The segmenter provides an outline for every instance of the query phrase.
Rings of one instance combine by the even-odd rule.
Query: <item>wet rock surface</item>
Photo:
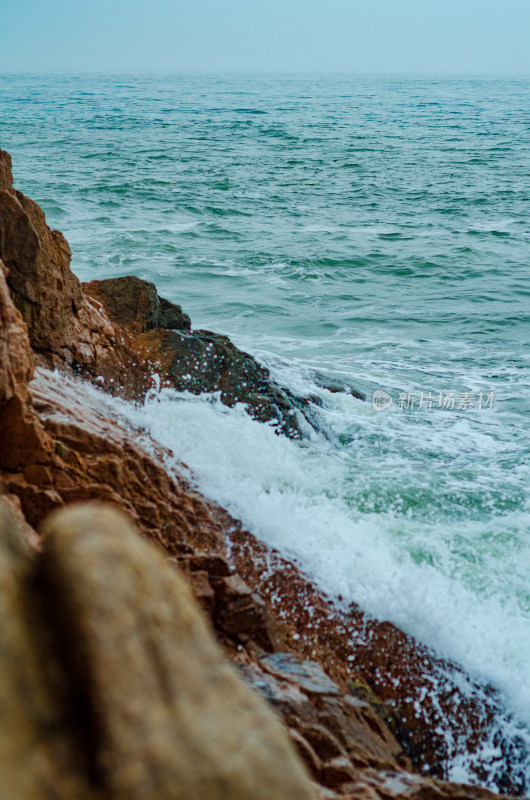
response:
[[[88,291],[92,290],[102,302],[110,318],[120,325],[126,325],[137,332],[144,332],[157,328],[190,331],[191,323],[189,316],[183,312],[181,307],[159,297],[154,284],[143,280],[135,276],[126,276],[99,281],[93,281],[85,286]]]
[[[339,609],[291,563],[244,531],[234,530],[231,536],[230,555],[236,570],[264,601],[283,636],[289,650],[301,658],[313,661],[317,655],[327,674],[345,693],[369,703],[403,748],[403,753],[419,773],[439,779],[448,779],[448,766],[456,757],[465,755],[474,765],[473,770],[476,780],[485,781],[494,774],[497,787],[509,794],[524,794],[524,772],[528,757],[523,741],[516,739],[503,743],[498,733],[493,732],[493,721],[501,712],[501,700],[493,688],[473,682],[458,665],[446,661],[390,623],[372,620],[353,604],[347,610]],[[491,757],[492,747],[502,756],[503,770],[498,769],[498,760]]]
[[[366,400],[366,394],[352,386],[349,382],[337,377],[330,377],[319,371],[314,371],[311,376],[316,385],[327,390],[332,393],[345,393],[364,401]]]
[[[311,399],[297,396],[273,380],[268,369],[251,356],[235,346],[228,337],[205,330],[191,330],[191,322],[178,306],[158,297],[154,285],[135,277],[130,276],[102,281],[93,281],[85,285],[85,290],[104,307],[112,321],[125,326],[129,335],[127,344],[144,356],[147,350],[153,352],[164,384],[196,394],[219,392],[221,402],[231,407],[243,402],[251,416],[261,421],[276,424],[279,431],[293,438],[302,438],[304,429],[315,424],[314,404],[321,402],[315,396]],[[151,335],[147,337],[141,335],[150,331]]]
[[[227,337],[207,331],[196,331],[192,333],[172,332],[162,346],[171,353],[172,358],[167,375],[172,385],[179,390],[187,390],[197,394],[208,392],[220,392],[220,400],[230,407],[243,402],[251,416],[261,421],[276,423],[281,432],[293,438],[301,438],[303,434],[301,421],[310,419],[310,402],[304,398],[298,397],[272,380],[268,369],[260,364],[251,356],[236,348]]]
[[[338,690],[335,684],[328,677],[318,663],[307,661],[301,662],[297,657],[289,653],[279,653],[261,658],[259,664],[267,671],[283,679],[296,683],[305,691],[311,694],[338,694]]]

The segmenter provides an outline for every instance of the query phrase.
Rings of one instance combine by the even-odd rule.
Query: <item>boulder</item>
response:
[[[43,526],[46,547],[43,556],[30,555],[4,508],[0,512],[0,619],[2,624],[0,702],[0,796],[12,800],[98,798],[117,800],[220,800],[310,800],[316,796],[287,735],[265,703],[244,684],[220,652],[187,584],[159,553],[137,535],[121,512],[94,503],[54,513]]]
[[[32,591],[35,561],[20,536],[15,523],[0,497],[0,622],[1,630],[0,655],[0,797],[12,800],[96,800],[91,787],[83,774],[86,764],[74,744],[80,732],[70,719],[69,697],[61,696],[61,686],[67,683],[59,659],[50,659],[52,645],[38,607],[47,599],[42,597],[36,603]]]
[[[245,404],[249,414],[257,420],[276,423],[280,431],[293,438],[301,438],[303,434],[300,422],[305,415],[309,416],[310,404],[306,398],[298,397],[272,380],[269,370],[253,357],[236,347],[228,337],[205,330],[197,330],[190,333],[172,330],[161,346],[172,355],[167,375],[171,384],[180,391],[186,390],[195,394],[219,392],[221,401],[226,405],[232,407],[239,403]]]
[[[279,431],[293,438],[303,437],[304,420],[312,426],[316,423],[311,405],[320,403],[318,398],[299,397],[273,380],[268,369],[251,356],[235,346],[228,337],[205,330],[191,330],[190,320],[180,307],[158,296],[154,285],[133,276],[84,283],[85,292],[101,303],[112,321],[126,330],[128,346],[138,353],[139,359],[157,361],[163,382],[181,391],[188,391],[195,394],[219,392],[221,402],[230,407],[243,403],[249,414],[256,419],[276,424]]]
[[[159,297],[154,284],[143,280],[135,276],[126,276],[94,282],[85,285],[85,290],[89,293],[96,292],[98,297],[103,303],[107,312],[113,321],[121,325],[126,325],[136,332],[144,332],[156,328],[182,330],[188,331],[192,328],[189,316],[183,312],[181,307],[169,301]]]

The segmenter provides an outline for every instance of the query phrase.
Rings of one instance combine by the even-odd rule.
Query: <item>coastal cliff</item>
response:
[[[70,250],[62,234],[49,230],[40,207],[13,188],[10,157],[0,150],[0,480],[4,491],[0,543],[3,612],[0,623],[10,633],[1,659],[6,680],[0,698],[2,718],[10,720],[0,738],[1,788],[9,797],[225,797],[236,798],[371,797],[492,797],[485,789],[444,782],[448,762],[459,748],[478,754],[490,735],[489,723],[497,705],[493,691],[486,702],[460,692],[458,667],[446,664],[389,623],[371,621],[356,607],[340,611],[292,564],[260,543],[224,510],[203,497],[187,479],[166,470],[154,444],[146,448],[144,438],[108,417],[75,388],[82,379],[123,398],[141,402],[157,374],[164,384],[194,392],[219,391],[227,406],[243,401],[254,418],[276,422],[278,433],[300,438],[316,421],[317,399],[297,397],[271,379],[267,369],[224,337],[207,331],[194,331],[183,309],[159,297],[153,285],[133,277],[81,284],[70,270]],[[518,793],[521,785],[506,753],[506,771],[499,783],[503,792]],[[477,756],[477,780],[487,779],[488,764]]]

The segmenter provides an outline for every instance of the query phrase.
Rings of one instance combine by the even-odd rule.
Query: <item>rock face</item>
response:
[[[86,285],[87,289],[96,292],[103,303],[107,312],[113,321],[121,325],[127,325],[132,330],[140,333],[159,328],[190,331],[191,323],[189,316],[183,312],[181,307],[159,297],[154,284],[140,279],[135,276],[128,276],[119,278],[95,281]]]
[[[31,385],[34,411],[51,450],[47,465],[34,464],[33,453],[21,469],[0,471],[0,478],[6,491],[18,497],[25,515],[31,525],[38,527],[46,514],[68,503],[104,499],[123,509],[147,537],[160,543],[169,555],[181,553],[191,536],[207,545],[222,535],[222,514],[205,501],[184,479],[173,480],[158,462],[140,446],[133,434],[107,418],[103,412],[92,408],[80,398],[78,386],[64,377],[39,368]]]
[[[78,339],[76,322],[84,300],[80,283],[70,270],[71,253],[67,242],[59,232],[50,230],[46,224],[44,214],[37,204],[13,188],[10,157],[2,150],[0,155],[2,180],[0,187],[0,254],[9,272],[8,281],[18,307],[30,332],[32,343],[36,350],[43,350],[68,351]]]
[[[51,518],[43,528],[47,546],[44,556],[30,559],[18,542],[12,524],[3,512],[0,533],[0,558],[3,679],[0,686],[0,712],[3,722],[0,743],[0,794],[14,800],[47,797],[79,797],[82,790],[118,800],[187,800],[192,797],[216,800],[310,800],[314,794],[284,730],[263,701],[247,688],[220,654],[186,584],[149,545],[139,539],[121,513],[96,505],[74,507]],[[42,637],[26,620],[41,612],[47,635]],[[66,770],[61,748],[71,756]],[[56,733],[46,736],[47,726]]]
[[[271,379],[269,370],[248,354],[240,350],[225,336],[202,330],[191,331],[190,319],[180,307],[158,297],[154,285],[133,276],[85,283],[85,291],[101,302],[112,321],[127,328],[129,335],[127,345],[138,352],[140,358],[145,358],[146,352],[155,353],[163,381],[179,390],[186,390],[196,394],[219,392],[221,401],[231,407],[239,403],[245,404],[250,415],[261,421],[277,423],[280,432],[295,438],[302,438],[302,427],[314,424],[310,399],[297,396]],[[149,331],[153,333],[148,337],[140,336]],[[312,397],[313,404],[321,402],[317,398]]]
[[[27,331],[20,314],[14,306],[7,287],[5,267],[0,260],[0,429],[1,435],[0,458],[0,468],[15,469],[19,466],[37,461],[47,461],[49,448],[39,422],[31,410],[28,384],[33,375],[34,359],[30,346]]]
[[[83,291],[80,282],[70,269],[71,251],[61,232],[49,230],[40,206],[13,188],[10,154],[0,150],[0,256],[7,270],[7,282],[14,301],[26,325],[32,347],[42,363],[59,368],[68,366],[88,376],[102,377],[128,396],[138,395],[148,387],[150,382],[145,369],[137,363],[137,356],[122,344],[108,318]]]

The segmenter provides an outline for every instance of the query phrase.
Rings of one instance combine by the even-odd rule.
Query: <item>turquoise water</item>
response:
[[[256,534],[295,558],[329,591],[359,602],[370,614],[393,621],[501,690],[508,711],[530,724],[530,582],[529,451],[530,339],[530,125],[529,80],[363,78],[347,76],[189,76],[6,76],[0,79],[0,146],[12,152],[17,187],[43,205],[49,224],[64,232],[73,250],[73,270],[84,280],[132,273],[155,282],[161,294],[182,304],[196,326],[223,332],[269,366],[276,377],[294,390],[322,396],[321,432],[300,445],[277,437],[272,430],[214,402],[164,394],[130,415],[135,423],[146,425],[191,467],[203,490],[236,513]],[[317,388],[316,372],[343,379],[367,393],[368,403]],[[375,411],[370,398],[379,389],[392,397],[391,408]],[[469,778],[468,765],[455,761],[452,777]]]

